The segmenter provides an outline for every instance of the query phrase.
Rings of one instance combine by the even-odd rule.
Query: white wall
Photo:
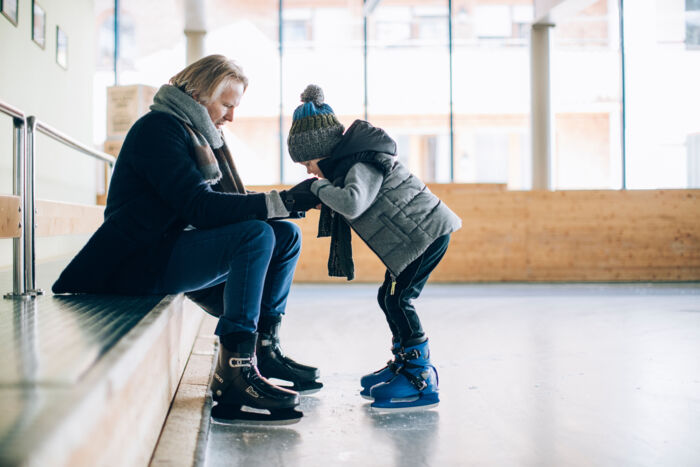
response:
[[[38,0],[46,13],[46,44],[44,50],[31,40],[32,14],[32,0],[19,0],[18,26],[14,26],[4,16],[0,16],[0,99],[85,144],[92,142],[92,80],[94,72],[94,17],[93,0]],[[51,141],[43,135],[39,135],[36,142],[37,158],[37,198],[95,204],[96,170],[94,161]],[[12,125],[10,117],[0,114],[0,194],[12,194]],[[37,243],[38,259],[66,255],[84,242],[83,238],[43,239]],[[68,37],[68,70],[61,68],[56,62],[56,28],[58,24]],[[10,265],[10,240],[0,240],[0,267]]]

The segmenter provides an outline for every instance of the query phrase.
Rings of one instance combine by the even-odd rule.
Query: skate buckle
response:
[[[418,375],[414,375],[405,369],[403,369],[399,372],[404,375],[415,388],[420,392],[429,386],[426,381],[429,376],[428,372],[424,371]]]
[[[229,358],[229,367],[233,368],[242,367],[250,367],[251,365],[251,359],[245,358],[236,358],[233,357]]]

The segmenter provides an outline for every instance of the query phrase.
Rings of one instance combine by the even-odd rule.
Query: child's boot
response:
[[[438,376],[436,368],[431,364],[428,340],[422,343],[404,348],[400,355],[403,365],[392,379],[386,382],[377,384],[370,389],[370,396],[375,400],[371,405],[372,411],[385,412],[392,412],[422,410],[437,406],[439,402],[438,387]]]
[[[386,366],[374,372],[364,375],[360,381],[362,389],[360,393],[363,398],[373,400],[370,394],[370,389],[375,385],[389,381],[392,378],[397,374],[402,365],[400,358],[399,358],[401,347],[400,343],[396,341],[393,341],[391,351],[394,357],[393,359],[388,361]]]

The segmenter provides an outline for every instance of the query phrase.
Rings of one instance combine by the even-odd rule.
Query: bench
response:
[[[201,311],[185,309],[183,295],[137,297],[84,295],[53,296],[49,291],[35,297],[5,299],[0,302],[0,344],[3,357],[0,366],[0,465],[146,465],[150,460],[204,315]],[[37,201],[37,236],[77,233],[89,228],[91,214],[97,222],[102,208]],[[37,264],[37,288],[48,291],[67,260]],[[0,273],[0,283],[6,292],[11,286],[11,272]],[[8,219],[6,210],[2,210],[2,225],[14,225],[14,220]],[[0,207],[13,203],[2,195]],[[2,228],[0,237],[8,238],[7,229]],[[75,217],[81,222],[69,221]]]
[[[183,294],[139,297],[97,295],[73,295],[55,296],[50,293],[51,285],[71,258],[34,264],[34,237],[93,233],[102,222],[104,207],[33,199],[34,130],[40,131],[70,147],[111,164],[114,158],[92,150],[1,101],[0,112],[13,117],[14,135],[13,195],[0,195],[0,238],[13,240],[13,267],[0,272],[0,291],[5,296],[0,302],[0,415],[0,465],[147,465],[152,458],[165,421],[205,313],[186,300]]]

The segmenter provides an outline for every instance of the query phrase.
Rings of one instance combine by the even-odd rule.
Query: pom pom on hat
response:
[[[317,85],[313,84],[309,84],[306,88],[302,93],[300,97],[302,102],[306,103],[311,102],[317,107],[323,106],[324,100],[324,94],[322,89]]]
[[[288,138],[288,150],[293,161],[298,162],[329,156],[334,148],[341,139],[345,128],[337,119],[331,107],[324,103],[325,96],[320,86],[310,83],[300,95],[302,104],[295,109],[292,124]]]

